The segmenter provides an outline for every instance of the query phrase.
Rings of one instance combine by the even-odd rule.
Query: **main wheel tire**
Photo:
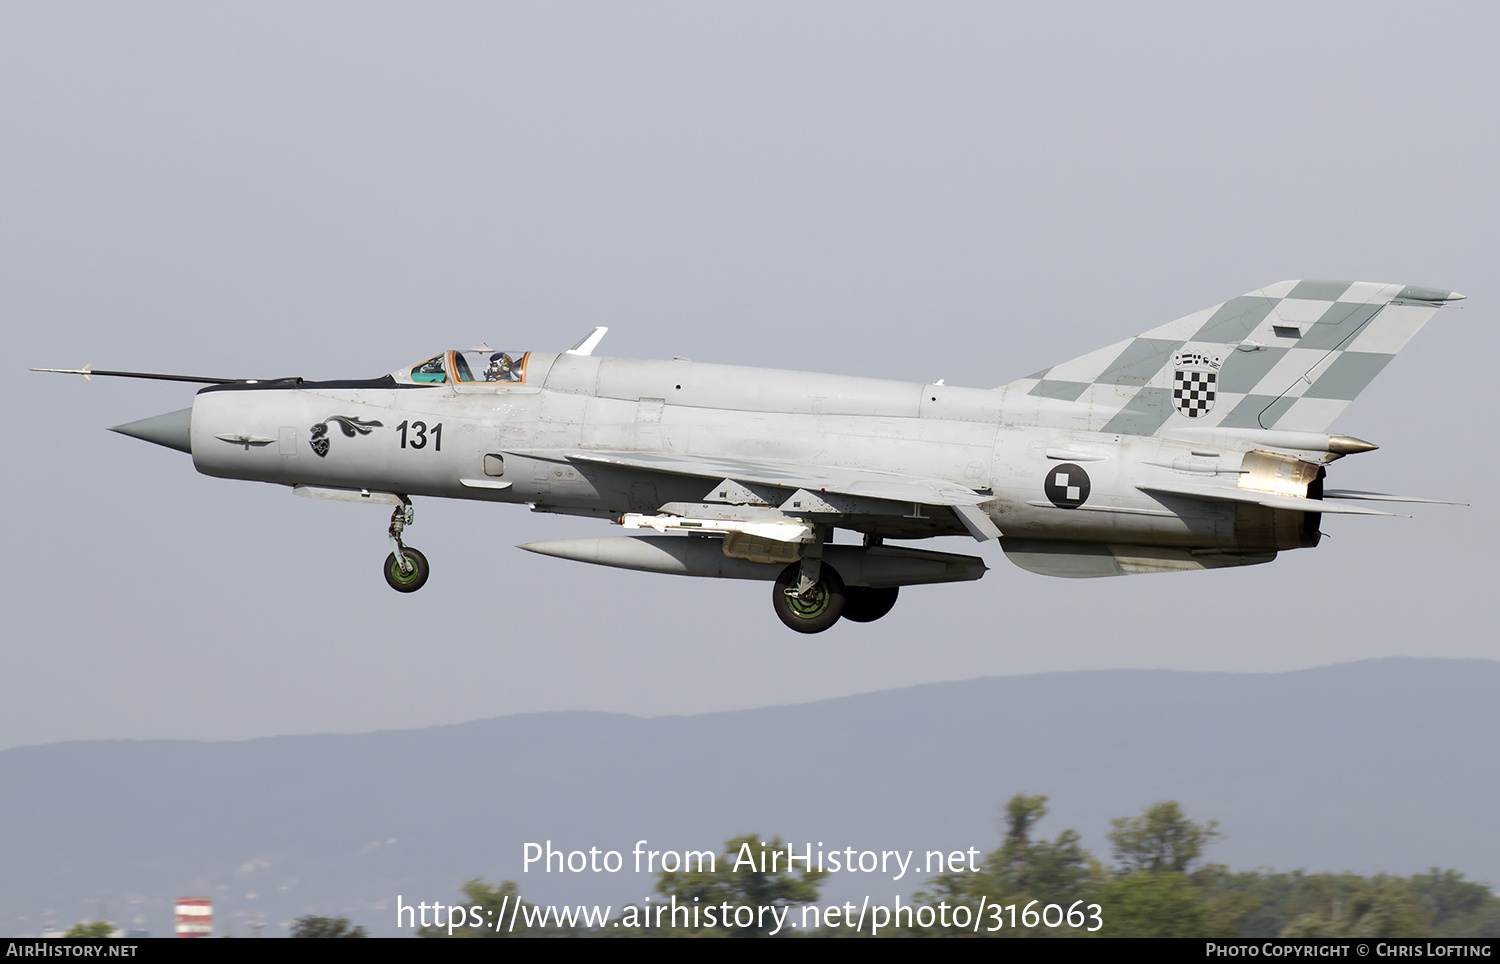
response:
[[[385,563],[384,572],[387,583],[398,592],[408,593],[418,591],[426,582],[430,573],[427,559],[420,551],[410,547],[404,547],[404,554],[412,569],[408,572],[403,570],[394,552],[389,555]]]
[[[819,581],[807,598],[787,594],[787,590],[799,582],[800,563],[793,563],[784,570],[775,582],[773,590],[773,605],[777,615],[786,626],[800,633],[810,634],[825,631],[837,622],[845,608],[845,587],[839,574],[827,563],[821,564]]]
[[[879,588],[845,587],[845,604],[842,617],[855,622],[866,623],[875,621],[889,613],[897,601],[899,587]]]

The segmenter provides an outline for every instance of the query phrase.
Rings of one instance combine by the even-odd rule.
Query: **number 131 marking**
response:
[[[427,445],[429,431],[433,444],[434,451],[441,451],[441,422],[429,427],[424,421],[403,422],[396,427],[401,436],[400,448],[422,449]],[[414,437],[408,439],[408,424]]]

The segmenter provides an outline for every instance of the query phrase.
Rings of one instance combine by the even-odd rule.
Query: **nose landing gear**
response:
[[[426,584],[429,574],[428,560],[420,551],[404,545],[400,537],[406,526],[413,523],[414,509],[409,500],[402,496],[402,503],[393,511],[388,532],[393,550],[385,562],[384,573],[388,585],[399,592],[408,593],[416,591]]]
[[[429,575],[429,566],[425,555],[412,547],[404,547],[403,552],[404,557],[401,561],[393,552],[385,561],[384,572],[387,583],[396,591],[406,593],[414,592],[424,585]],[[403,569],[401,564],[403,560],[409,568]]]

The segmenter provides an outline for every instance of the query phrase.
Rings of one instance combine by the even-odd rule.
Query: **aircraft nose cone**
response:
[[[181,410],[127,423],[110,428],[111,431],[191,454],[191,408]]]

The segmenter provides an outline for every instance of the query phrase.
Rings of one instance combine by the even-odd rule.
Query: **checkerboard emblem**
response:
[[[1199,418],[1211,411],[1216,398],[1217,378],[1220,362],[1216,356],[1190,351],[1181,351],[1174,354],[1174,366],[1172,395],[1174,408],[1181,414],[1189,418]]]
[[[1067,463],[1048,467],[1044,480],[1044,491],[1050,501],[1059,508],[1072,509],[1079,507],[1087,500],[1090,490],[1090,480],[1085,470],[1076,464]]]

